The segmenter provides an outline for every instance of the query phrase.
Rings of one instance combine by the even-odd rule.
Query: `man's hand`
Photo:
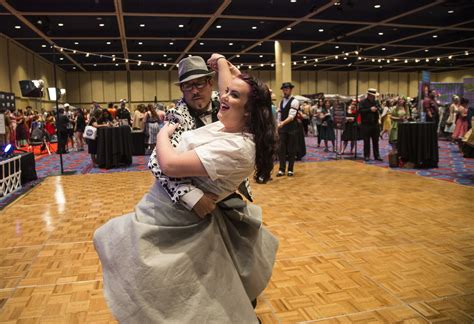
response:
[[[218,197],[217,195],[211,193],[205,192],[201,199],[195,204],[192,210],[202,219],[206,217],[206,215],[210,214],[216,207],[216,201]]]
[[[378,109],[374,106],[370,108],[372,112],[376,112],[377,110]]]

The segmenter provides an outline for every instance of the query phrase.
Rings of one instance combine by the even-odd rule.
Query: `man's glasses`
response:
[[[208,79],[205,79],[191,83],[185,83],[181,84],[181,90],[186,92],[191,91],[194,87],[199,90],[203,89],[207,84],[208,83]]]

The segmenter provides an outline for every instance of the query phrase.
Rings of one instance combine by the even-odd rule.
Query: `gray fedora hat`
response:
[[[215,73],[213,71],[209,71],[207,66],[203,58],[199,56],[191,56],[181,60],[178,64],[178,69],[179,81],[174,83],[177,85],[195,79],[207,76],[211,76]]]

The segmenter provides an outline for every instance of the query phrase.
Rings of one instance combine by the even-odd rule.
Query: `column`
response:
[[[291,57],[291,41],[275,41],[275,88],[273,90],[278,99],[278,93],[281,98],[281,91],[279,91],[280,87],[283,82],[292,82]]]

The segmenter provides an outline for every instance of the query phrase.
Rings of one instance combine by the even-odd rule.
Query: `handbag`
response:
[[[87,127],[86,125],[83,135],[84,138],[92,140],[95,140],[97,136],[97,128],[93,126],[88,125]]]

